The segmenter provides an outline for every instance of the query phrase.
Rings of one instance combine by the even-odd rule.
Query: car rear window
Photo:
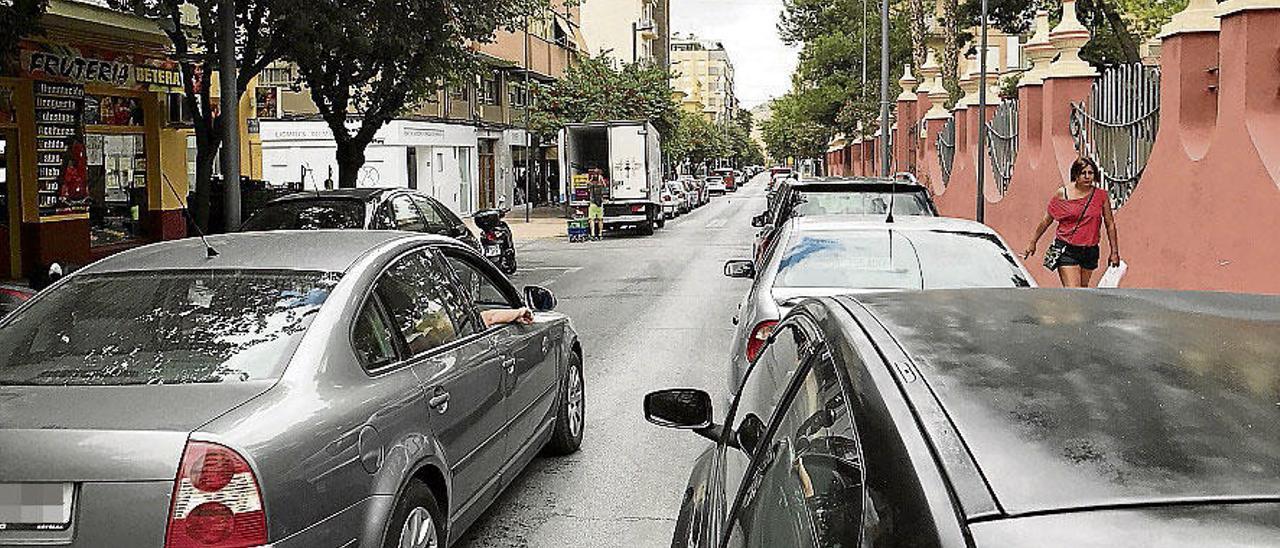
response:
[[[241,231],[298,230],[343,229],[359,229],[364,227],[365,215],[365,205],[362,201],[353,199],[335,199],[318,198],[314,199],[286,200],[269,204],[242,225]]]
[[[312,319],[341,275],[332,273],[252,270],[212,270],[85,275],[77,276],[34,300],[30,306],[0,324],[0,385],[112,385],[238,382],[277,378]]]
[[[928,198],[921,192],[891,194],[887,192],[804,192],[796,195],[793,216],[846,215],[887,214],[891,202],[895,215],[912,215],[933,216],[928,204]]]
[[[1008,249],[993,235],[967,232],[866,230],[859,231],[801,234],[793,238],[779,263],[774,286],[786,288],[922,289],[1026,287],[1031,284]]]

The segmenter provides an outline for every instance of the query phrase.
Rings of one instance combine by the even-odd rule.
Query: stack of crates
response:
[[[567,220],[567,228],[568,238],[570,242],[583,242],[589,240],[589,220],[581,218]]]

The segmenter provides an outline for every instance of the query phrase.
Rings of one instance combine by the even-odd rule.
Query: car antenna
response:
[[[179,195],[166,174],[161,173],[162,178],[181,206],[181,209],[185,216],[192,226],[197,232],[205,248],[207,259],[212,259],[220,254],[209,244],[203,231],[192,216],[187,206]]]
[[[896,185],[897,177],[895,174],[891,180],[891,192],[887,218],[886,218],[885,222],[891,224],[895,222],[894,217],[894,202],[896,195]],[[890,235],[891,241],[890,240],[891,263],[892,261],[892,232]]]

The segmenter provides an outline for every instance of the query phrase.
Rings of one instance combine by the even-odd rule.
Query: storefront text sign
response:
[[[38,205],[41,216],[86,212],[88,199],[87,164],[84,137],[83,119],[85,95],[83,85],[37,81],[34,85],[37,150]]]
[[[23,41],[20,47],[20,67],[22,75],[35,79],[83,84],[99,84],[122,88],[161,91],[174,91],[182,89],[182,77],[175,62],[164,59],[88,47],[30,41]]]

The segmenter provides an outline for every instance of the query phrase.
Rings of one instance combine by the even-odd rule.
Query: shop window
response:
[[[140,99],[133,97],[124,97],[105,95],[86,95],[84,107],[84,123],[88,126],[98,125],[107,126],[122,126],[141,127],[144,123],[144,117]]]
[[[91,229],[91,245],[97,246],[114,244],[137,239],[142,235],[141,216],[146,208],[146,176],[147,162],[144,137],[139,135],[100,134],[89,132],[86,141],[86,153],[88,162],[89,206]]]

